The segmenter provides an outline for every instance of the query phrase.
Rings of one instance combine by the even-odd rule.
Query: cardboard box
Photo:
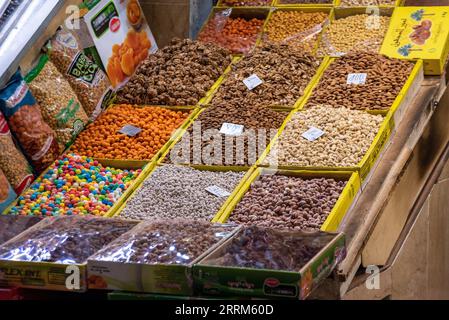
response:
[[[113,87],[116,88],[123,86],[136,69],[138,64],[146,58],[149,53],[154,53],[158,48],[153,35],[146,21],[138,0],[103,0],[92,6],[88,13],[84,17],[90,34],[94,42]]]
[[[391,57],[411,60],[424,59],[424,71],[426,75],[440,75],[444,70],[446,60],[449,50],[449,44],[448,40],[449,32],[449,7],[400,7],[395,9],[392,19],[381,49],[381,53]]]
[[[233,241],[237,241],[247,229],[243,228],[221,246],[212,252],[193,267],[194,284],[199,295],[218,295],[245,296],[269,298],[280,298],[305,299],[319,283],[329,275],[337,264],[346,257],[345,238],[344,234],[310,233],[283,231],[275,231],[278,233],[283,234],[287,237],[295,236],[301,238],[310,243],[320,241],[323,248],[299,270],[293,271],[262,269],[225,266],[214,265],[214,260],[223,256]]]
[[[88,259],[89,289],[118,290],[137,292],[182,295],[193,295],[193,282],[191,272],[193,265],[213,249],[235,233],[240,228],[236,226],[228,226],[229,231],[226,235],[222,235],[213,246],[197,257],[185,264],[169,263],[146,263],[120,262],[115,259],[116,256],[122,259],[126,257],[128,262],[133,251],[132,244],[136,241],[145,238],[147,233],[146,228],[151,228],[153,222],[142,222],[138,227],[127,233],[93,256]],[[161,243],[152,243],[151,246],[159,247],[167,243],[161,240]],[[151,254],[151,248],[148,248],[148,254]],[[161,239],[165,239],[161,231]],[[178,247],[179,250],[178,255],[183,250]],[[223,225],[215,225],[219,228]],[[168,251],[170,249],[163,247]],[[172,223],[168,221],[166,223]]]

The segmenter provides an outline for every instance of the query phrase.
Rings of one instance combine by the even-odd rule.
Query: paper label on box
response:
[[[220,128],[220,133],[227,135],[235,136],[239,136],[243,133],[244,127],[245,126],[237,124],[229,123],[223,123],[221,129]]]
[[[252,90],[264,82],[255,74],[254,74],[249,77],[243,80],[244,84],[246,85],[249,90]]]
[[[367,75],[366,73],[349,73],[347,79],[347,84],[360,85],[362,85],[366,83]]]
[[[302,134],[302,138],[303,137],[309,141],[313,142],[325,134],[325,132],[315,127],[310,127],[309,130],[308,130]]]
[[[122,129],[118,130],[120,131],[118,132],[129,136],[132,137],[136,136],[136,135],[142,131],[143,130],[139,128],[132,125],[124,125]]]
[[[218,197],[226,197],[230,196],[230,193],[222,188],[218,186],[214,185],[207,187],[205,190],[210,193]]]

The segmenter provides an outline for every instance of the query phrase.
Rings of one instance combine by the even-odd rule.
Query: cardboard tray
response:
[[[240,231],[230,238],[193,267],[193,274],[196,290],[200,295],[237,296],[243,296],[267,298],[271,299],[275,298],[306,299],[315,288],[331,273],[335,266],[343,260],[346,255],[345,240],[345,236],[343,233],[335,234],[333,238],[307,263],[299,271],[289,271],[264,269],[218,266],[205,264],[207,260],[213,258],[221,256],[225,249],[231,242],[233,238],[238,236],[242,231]],[[309,234],[303,233],[301,237],[315,238],[316,234],[313,233]]]
[[[228,236],[220,240],[214,245],[190,263],[184,265],[168,264],[160,263],[156,264],[126,263],[110,261],[95,260],[95,255],[88,259],[87,264],[89,279],[100,279],[101,286],[95,286],[89,280],[89,289],[118,290],[146,293],[188,295],[193,295],[193,284],[192,269],[193,265],[222,244],[226,240],[234,235],[241,227],[235,226]],[[133,230],[123,235],[123,237],[127,237]]]
[[[333,178],[347,181],[347,183],[339,197],[334,207],[321,227],[321,231],[334,232],[338,230],[340,223],[343,219],[346,213],[351,206],[355,197],[358,195],[361,185],[361,181],[357,172],[347,171],[329,171],[307,170],[287,170],[257,167],[243,185],[242,187],[235,191],[235,194],[231,195],[232,199],[219,218],[217,222],[223,223],[227,221],[237,205],[249,190],[253,182],[257,180],[261,175],[272,174],[309,178],[319,178],[323,177],[328,178]]]

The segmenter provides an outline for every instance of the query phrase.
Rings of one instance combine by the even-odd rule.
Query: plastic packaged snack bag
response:
[[[112,95],[112,91],[110,88],[110,83],[106,75],[97,64],[93,62],[85,55],[77,38],[68,30],[64,28],[58,30],[48,45],[50,59],[62,75],[67,79],[82,105],[86,113],[93,121],[107,105]]]
[[[84,127],[88,123],[88,118],[75,93],[68,82],[57,69],[51,61],[49,61],[48,55],[42,55],[36,67],[28,73],[25,79],[29,86],[31,91],[41,108],[44,119],[56,133],[61,152],[73,142],[77,135]]]
[[[34,178],[31,168],[23,154],[18,150],[14,142],[6,120],[0,112],[0,168],[3,172],[17,194],[20,194],[30,185]]]
[[[5,116],[12,132],[18,141],[25,155],[38,174],[47,168],[59,155],[59,148],[57,142],[55,133],[43,119],[40,108],[18,70],[5,87],[0,90],[0,110]]]

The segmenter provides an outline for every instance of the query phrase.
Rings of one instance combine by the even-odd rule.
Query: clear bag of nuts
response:
[[[62,217],[51,217],[43,220],[18,236],[5,243],[0,249],[0,260],[44,262],[50,262],[66,264],[82,263],[86,262],[87,258],[92,255],[117,238],[132,229],[138,222],[107,218],[90,216],[64,216]]]
[[[56,133],[61,152],[67,148],[88,122],[88,118],[84,110],[75,93],[68,82],[49,59],[48,55],[42,55],[38,63],[34,69],[29,72],[25,79],[28,84],[31,91],[41,108],[44,119]]]
[[[97,64],[93,62],[84,54],[79,42],[75,35],[65,28],[61,27],[52,38],[47,47],[49,53],[50,59],[59,71],[69,82],[90,119],[94,120],[107,105],[112,94],[110,87],[110,83],[106,75]]]
[[[169,264],[186,265],[190,264],[216,245],[216,244],[232,235],[239,228],[234,224],[214,224],[205,221],[181,219],[172,219],[170,220],[155,220],[141,223],[135,228],[106,247],[93,256],[90,260],[110,261],[126,263],[155,264]]]
[[[30,185],[34,178],[31,168],[26,159],[19,149],[16,147],[7,123],[1,112],[0,114],[0,168],[4,173],[8,180],[17,194],[20,194]]]

